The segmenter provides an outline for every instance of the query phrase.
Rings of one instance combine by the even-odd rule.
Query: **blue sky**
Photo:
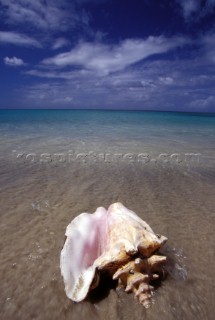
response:
[[[92,0],[0,0],[0,108],[91,108],[114,109],[134,109],[215,112],[215,0]]]

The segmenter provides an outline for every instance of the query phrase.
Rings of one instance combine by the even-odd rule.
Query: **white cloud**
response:
[[[205,98],[195,100],[190,103],[190,105],[194,110],[197,109],[197,110],[200,109],[204,109],[211,108],[211,110],[215,110],[215,96],[211,96],[211,95]]]
[[[28,103],[34,101],[35,107],[48,106],[56,107],[81,108],[132,108],[140,109],[145,108],[153,110],[170,110],[175,109],[186,111],[215,111],[215,102],[211,94],[213,91],[215,83],[215,74],[210,64],[206,67],[205,60],[160,60],[146,60],[143,64],[133,65],[126,69],[104,75],[99,74],[93,70],[81,70],[77,69],[72,71],[55,69],[47,70],[45,68],[38,70],[31,70],[27,73],[35,76],[44,77],[43,81],[37,84],[26,86],[21,93],[24,100]]]
[[[193,19],[198,20],[207,15],[212,13],[214,11],[215,5],[215,0],[207,0],[203,2],[204,1],[198,0],[176,0],[181,7],[184,18],[188,21]]]
[[[52,49],[56,50],[69,45],[71,44],[69,40],[65,38],[61,38],[63,37],[56,39],[52,47]]]
[[[7,65],[12,66],[16,66],[14,67],[18,66],[22,66],[26,65],[23,60],[14,56],[14,57],[11,58],[7,57],[4,58],[4,63]]]
[[[161,84],[168,85],[172,85],[174,83],[174,79],[171,77],[165,76],[167,77],[159,77],[159,80]]]
[[[5,31],[0,31],[0,43],[13,44],[13,45],[26,46],[36,47],[40,48],[41,46],[41,44],[36,40],[35,39],[20,33]]]
[[[85,11],[76,9],[76,1],[62,0],[0,0],[2,14],[7,18],[7,23],[16,25],[21,24],[23,25],[27,23],[37,29],[48,31],[64,31],[72,26],[83,25],[87,25],[86,13]]]
[[[181,5],[183,12],[184,18],[187,19],[194,13],[196,13],[200,8],[200,0],[177,0],[180,5]]]
[[[134,63],[136,63],[154,54],[159,54],[164,53],[179,46],[184,45],[187,41],[186,39],[178,37],[166,38],[162,36],[156,37],[151,36],[146,39],[130,39],[122,41],[119,45],[109,45],[98,43],[93,43],[81,42],[73,49],[71,51],[59,54],[51,58],[47,58],[41,62],[45,65],[52,65],[57,67],[74,66],[78,66],[87,70],[92,70],[103,75],[113,72],[121,70]]]
[[[201,16],[205,16],[205,15],[213,13],[215,8],[215,0],[206,0],[205,4],[201,11]]]
[[[201,42],[202,40],[203,49],[208,60],[214,63],[215,63],[215,53],[214,55],[215,49],[215,33],[211,33],[213,34],[206,34],[206,35],[202,37]]]
[[[61,72],[54,70],[42,70],[32,69],[25,72],[28,75],[34,76],[42,78],[57,79],[64,79],[69,80],[79,78],[84,79],[82,78],[89,77],[95,77],[95,75],[93,72],[85,70],[67,71],[61,71]]]

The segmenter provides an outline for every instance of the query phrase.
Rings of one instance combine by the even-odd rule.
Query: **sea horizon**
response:
[[[7,107],[3,108],[0,108],[0,111],[20,110],[27,111],[35,110],[36,111],[42,111],[42,110],[46,111],[50,110],[51,111],[66,111],[64,110],[71,111],[100,111],[105,112],[112,111],[116,112],[119,111],[138,112],[167,113],[174,113],[197,114],[195,115],[202,114],[211,115],[215,114],[215,111],[204,111],[202,110],[198,111],[174,110],[161,110],[141,109],[132,109],[134,108],[129,109],[125,108],[126,109],[116,108],[106,108],[108,109],[102,108],[65,108],[61,107],[53,108],[54,107],[46,108],[14,108]]]

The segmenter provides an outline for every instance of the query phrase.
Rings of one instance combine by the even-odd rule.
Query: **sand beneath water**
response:
[[[193,166],[160,164],[143,165],[139,163],[77,163],[63,164],[15,163],[11,161],[1,160],[0,164],[2,173],[0,177],[1,196],[0,231],[1,236],[0,249],[0,271],[1,279],[0,302],[0,318],[4,320],[55,319],[67,320],[98,319],[107,320],[154,319],[164,320],[181,319],[214,319],[215,287],[214,283],[215,239],[214,233],[215,217],[214,211],[215,203],[214,191],[215,185],[215,170],[213,166],[201,163]],[[82,212],[94,212],[98,206],[108,207],[111,203],[119,201],[129,208],[139,214],[141,218],[148,222],[155,232],[169,237],[167,251],[176,264],[175,268],[155,293],[155,302],[147,311],[134,300],[133,296],[110,287],[99,291],[88,300],[79,304],[74,303],[66,297],[62,278],[60,274],[59,261],[60,252],[64,242],[64,234],[66,227],[75,216]]]

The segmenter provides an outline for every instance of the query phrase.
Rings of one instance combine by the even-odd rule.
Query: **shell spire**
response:
[[[118,269],[113,276],[113,280],[118,280],[119,285],[125,287],[125,291],[129,293],[130,292],[134,292],[135,296],[143,306],[148,307],[150,306],[151,300],[153,294],[154,288],[152,284],[153,281],[159,279],[161,272],[166,261],[166,257],[157,255],[154,255],[149,258],[142,259],[137,257],[135,260],[129,262],[125,265]]]

